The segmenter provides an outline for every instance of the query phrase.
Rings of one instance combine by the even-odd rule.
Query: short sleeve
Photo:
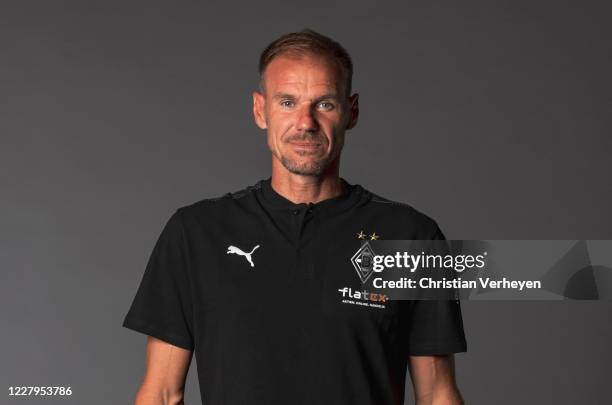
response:
[[[176,211],[170,218],[163,229],[152,251],[139,286],[130,308],[124,319],[123,326],[138,332],[146,334],[187,350],[193,350],[194,346],[193,331],[193,312],[189,279],[184,230],[180,218],[180,211]]]
[[[460,300],[450,300],[425,300],[403,301],[402,316],[407,323],[408,351],[410,355],[420,356],[449,354],[468,351],[464,332]],[[444,236],[436,224],[436,229],[430,240],[445,240]]]

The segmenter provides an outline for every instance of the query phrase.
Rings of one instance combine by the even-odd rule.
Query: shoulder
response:
[[[194,218],[203,216],[212,217],[216,217],[220,215],[230,215],[237,210],[244,209],[253,203],[254,196],[254,192],[261,187],[261,180],[254,184],[235,191],[228,192],[221,195],[205,198],[189,204],[179,207],[176,211],[175,215],[186,220],[190,218]]]
[[[392,220],[406,229],[410,229],[412,234],[411,238],[418,239],[437,239],[443,236],[437,222],[433,218],[409,204],[404,202],[393,200],[367,190],[366,191],[370,196],[368,205],[370,209],[379,215]]]

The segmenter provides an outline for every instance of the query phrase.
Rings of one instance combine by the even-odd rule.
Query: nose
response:
[[[315,111],[309,106],[305,106],[299,111],[299,115],[297,125],[298,129],[304,132],[316,132],[319,128],[318,123],[315,116]]]

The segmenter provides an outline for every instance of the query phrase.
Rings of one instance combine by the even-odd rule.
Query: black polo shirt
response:
[[[367,291],[349,259],[366,239],[442,239],[443,235],[434,220],[405,204],[389,201],[343,179],[344,192],[340,196],[315,203],[295,204],[275,192],[269,178],[240,191],[180,208],[170,217],[153,250],[140,285],[123,326],[195,352],[203,404],[307,404],[362,405],[402,404],[409,355],[432,355],[467,351],[459,305],[454,301],[391,301],[370,305],[359,305],[361,300],[346,300],[346,287],[354,291]]]

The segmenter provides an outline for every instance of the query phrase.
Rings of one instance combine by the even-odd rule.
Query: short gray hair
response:
[[[263,92],[263,76],[266,68],[275,57],[282,55],[297,56],[314,55],[324,57],[335,63],[340,68],[345,80],[345,88],[346,96],[350,95],[352,85],[353,65],[351,57],[344,47],[334,40],[324,35],[309,29],[305,29],[300,31],[286,34],[277,39],[267,46],[261,54],[259,61],[260,88]]]

